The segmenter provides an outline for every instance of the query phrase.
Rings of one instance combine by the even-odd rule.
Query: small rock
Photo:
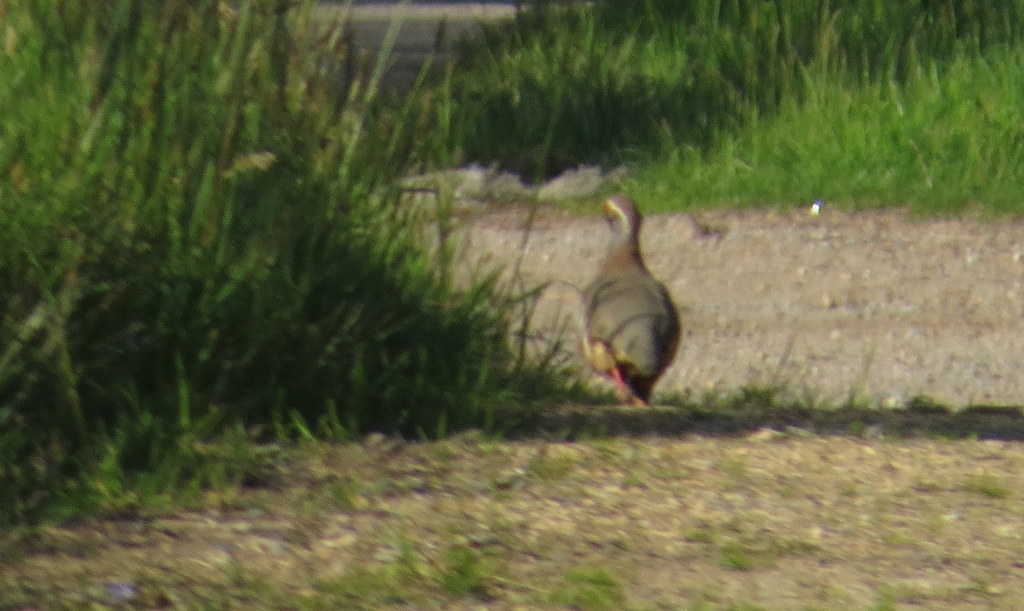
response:
[[[401,187],[408,190],[420,191],[435,190],[440,197],[448,193],[455,197],[457,206],[475,202],[502,202],[532,200],[534,195],[533,190],[523,184],[519,177],[511,173],[501,171],[495,166],[487,168],[475,164],[463,168],[439,171],[421,175],[407,177],[401,181]]]
[[[760,429],[757,431],[748,435],[747,438],[749,441],[764,442],[777,440],[785,436],[785,434],[777,430],[765,427]]]
[[[596,166],[579,166],[578,168],[566,170],[540,187],[537,192],[537,198],[543,201],[558,201],[584,198],[594,195],[610,182],[621,179],[624,170],[619,168],[607,174],[602,173],[601,169]]]

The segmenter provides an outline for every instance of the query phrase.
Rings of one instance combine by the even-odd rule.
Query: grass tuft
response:
[[[8,102],[0,119],[0,386],[0,497],[0,523],[39,518],[62,519],[88,508],[130,509],[210,486],[238,485],[255,466],[242,448],[253,440],[351,438],[371,430],[430,437],[470,426],[491,426],[495,407],[528,390],[545,372],[517,363],[507,344],[508,312],[492,278],[457,287],[450,278],[451,253],[427,254],[420,241],[419,220],[402,207],[396,177],[425,164],[444,138],[425,118],[438,109],[417,90],[404,101],[384,100],[375,95],[381,62],[339,89],[336,67],[347,65],[347,44],[337,28],[311,19],[312,2],[287,3],[280,11],[264,11],[259,4],[109,2],[99,9],[75,0],[67,3],[13,3],[6,8],[0,63],[0,95]],[[202,455],[206,445],[235,448],[231,467]]]
[[[465,545],[457,545],[448,549],[445,554],[445,563],[437,578],[438,583],[443,591],[452,596],[457,597],[472,595],[479,597],[486,597],[487,593],[488,583],[493,573],[493,569],[478,551]]]
[[[551,593],[551,603],[584,610],[595,610],[620,608],[626,600],[622,585],[607,569],[599,567],[580,567],[568,570],[560,587]]]
[[[969,492],[991,499],[1005,499],[1011,497],[1012,491],[1000,478],[988,475],[979,475],[968,478],[962,485],[962,491]]]

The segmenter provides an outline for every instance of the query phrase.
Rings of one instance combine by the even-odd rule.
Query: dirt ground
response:
[[[194,511],[104,519],[0,539],[0,607],[12,609],[104,608],[411,609],[1017,609],[1024,596],[1024,521],[1021,486],[1024,450],[1018,443],[995,441],[875,440],[760,432],[742,437],[610,438],[574,443],[534,440],[501,443],[470,435],[433,443],[410,443],[374,438],[360,444],[314,449],[278,462],[265,485],[208,495]]]
[[[895,408],[920,395],[957,408],[977,404],[1015,406],[1024,403],[1024,274],[1024,222],[1007,220],[915,220],[898,211],[849,214],[826,206],[814,217],[804,208],[785,213],[764,211],[655,215],[646,218],[641,241],[651,271],[665,282],[681,308],[685,331],[677,360],[658,387],[663,392],[731,392],[744,386],[781,384],[799,396],[830,404],[853,398],[871,405]],[[541,214],[530,231],[523,251],[525,215],[521,212],[483,216],[468,232],[468,251],[511,270],[522,255],[519,270],[526,287],[556,280],[541,298],[536,329],[542,337],[556,319],[574,311],[576,296],[572,286],[583,286],[597,269],[609,232],[596,211],[591,219]]]

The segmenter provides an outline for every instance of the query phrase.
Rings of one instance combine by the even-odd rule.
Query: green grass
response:
[[[380,606],[419,602],[427,597],[427,586],[424,578],[415,568],[406,565],[404,560],[400,558],[380,568],[371,569],[356,567],[339,577],[315,584],[316,594],[307,597],[302,601],[304,608],[325,609],[341,607],[365,609],[379,608]]]
[[[552,592],[550,599],[552,603],[582,610],[593,610],[621,608],[626,600],[625,593],[619,580],[607,568],[592,566],[587,566],[568,570],[558,588]]]
[[[1009,498],[1012,494],[1012,489],[1007,486],[999,477],[987,475],[978,475],[970,477],[962,484],[961,489],[966,492],[970,492],[991,499],[1004,499]]]
[[[702,548],[712,556],[720,567],[733,571],[750,571],[775,565],[781,559],[795,557],[819,555],[823,550],[817,543],[804,539],[777,535],[754,524],[737,522],[717,525],[704,525],[681,534],[683,540]]]
[[[543,480],[558,480],[567,477],[572,471],[578,462],[578,456],[572,454],[569,450],[558,445],[545,445],[528,464],[528,472],[534,476]]]
[[[721,566],[731,570],[744,571],[751,570],[755,565],[755,560],[752,558],[750,550],[742,544],[732,542],[721,546],[719,561]]]
[[[94,508],[128,510],[244,483],[260,471],[251,440],[347,438],[373,430],[432,437],[463,427],[493,425],[494,410],[530,386],[516,381],[528,373],[507,346],[509,309],[492,278],[457,288],[450,280],[451,253],[425,254],[417,237],[417,220],[402,210],[395,178],[438,157],[444,134],[431,119],[440,109],[418,91],[405,100],[382,101],[374,92],[384,61],[367,64],[362,75],[342,90],[335,85],[336,70],[346,62],[346,44],[336,32],[313,24],[309,2],[272,12],[253,2],[234,7],[214,1],[142,3],[119,0],[99,7],[75,1],[6,4],[0,51],[0,216],[0,497],[0,522],[67,517]]]
[[[1019,99],[1024,81],[1024,48],[992,50],[983,56],[958,56],[941,69],[935,65],[898,85],[891,81],[854,85],[838,83],[827,72],[807,76],[809,97],[801,102],[788,101],[770,118],[752,120],[743,129],[723,138],[712,151],[704,153],[690,146],[664,150],[662,157],[652,156],[631,186],[639,198],[666,209],[683,209],[699,205],[805,205],[817,199],[847,208],[861,209],[905,203],[924,213],[959,213],[970,210],[1017,214],[1022,212],[1024,144]]]
[[[444,557],[444,565],[436,579],[441,589],[449,595],[455,597],[462,597],[470,595],[486,598],[488,583],[493,576],[494,569],[481,553],[466,545],[454,545],[446,551]]]
[[[440,595],[453,600],[465,597],[486,598],[487,588],[495,569],[479,552],[465,545],[455,545],[446,550],[437,569],[431,569],[410,541],[401,539],[396,542],[396,555],[380,567],[355,566],[340,576],[315,583],[315,593],[303,599],[303,608],[335,608],[339,605],[349,608],[371,609],[386,605],[403,604],[423,605]]]
[[[580,163],[632,163],[634,176],[625,186],[651,209],[684,209],[701,206],[805,205],[816,199],[850,208],[911,204],[923,212],[956,213],[975,208],[998,213],[1019,213],[1022,190],[1020,124],[1024,123],[1019,99],[1024,32],[1024,4],[959,2],[897,3],[869,0],[838,4],[832,2],[712,0],[688,3],[651,0],[626,6],[614,2],[566,3],[539,2],[511,26],[493,28],[481,41],[467,43],[464,71],[455,77],[453,143],[466,159],[497,162],[537,178]]]

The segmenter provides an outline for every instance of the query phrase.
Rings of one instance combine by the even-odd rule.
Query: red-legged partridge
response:
[[[582,293],[583,339],[583,355],[595,371],[610,378],[615,382],[620,399],[638,405],[648,405],[653,386],[675,356],[680,336],[680,325],[677,311],[665,286],[651,275],[643,260],[639,244],[639,235],[642,217],[634,201],[622,195],[609,197],[604,204],[604,213],[612,231],[612,240],[605,259],[595,278]]]

